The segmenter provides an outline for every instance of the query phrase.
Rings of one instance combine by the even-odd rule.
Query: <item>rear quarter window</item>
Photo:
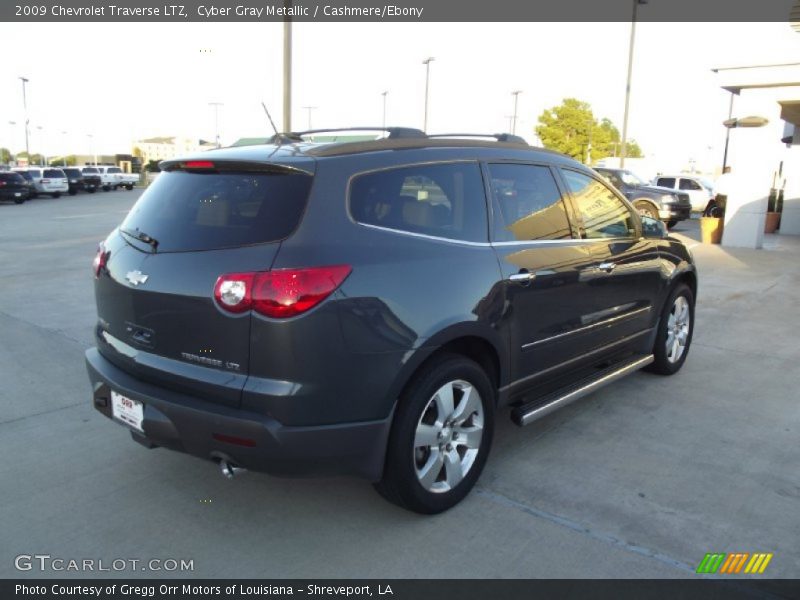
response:
[[[194,173],[176,171],[162,173],[140,198],[122,224],[120,229],[141,231],[158,241],[158,252],[196,251],[236,247],[277,241],[288,237],[299,223],[306,205],[312,181],[311,176],[301,174],[273,173],[238,173],[230,172]]]
[[[44,171],[44,177],[59,178],[64,178],[65,176],[64,172],[58,169],[48,169]]]
[[[359,223],[403,231],[463,241],[484,242],[488,239],[488,223],[483,182],[478,164],[471,162],[413,165],[360,174],[354,177],[350,185],[349,208],[352,218]]]

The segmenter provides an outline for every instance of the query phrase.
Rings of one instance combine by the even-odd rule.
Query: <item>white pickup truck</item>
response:
[[[128,190],[132,190],[139,180],[139,176],[135,174],[124,173],[120,167],[110,166],[98,166],[96,167],[100,172],[102,183],[102,189],[105,191],[116,190],[121,187],[123,187]]]

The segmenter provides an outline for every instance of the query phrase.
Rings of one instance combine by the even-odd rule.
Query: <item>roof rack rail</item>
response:
[[[469,138],[492,138],[499,142],[513,143],[518,144],[528,145],[525,139],[517,135],[506,133],[485,134],[467,133],[445,133],[443,134],[430,134],[426,136],[429,138],[460,138],[464,137]]]
[[[387,139],[401,139],[425,138],[426,134],[419,129],[403,127],[379,127],[359,127],[337,128],[315,129],[297,132],[291,132],[287,134],[282,134],[292,139],[300,139],[304,136],[323,133],[332,133],[358,131],[383,131],[388,133]]]

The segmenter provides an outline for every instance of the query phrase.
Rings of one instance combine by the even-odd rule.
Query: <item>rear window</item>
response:
[[[675,186],[675,178],[662,177],[657,179],[656,185],[661,187],[674,188]]]
[[[75,168],[67,168],[63,170],[65,174],[70,177],[76,177],[81,175],[81,171],[79,169]]]
[[[18,174],[26,180],[31,181],[33,178],[31,174],[27,172],[18,172]]]
[[[2,172],[0,175],[0,181],[4,181],[9,183],[20,184],[24,184],[25,182],[21,175],[14,173],[6,172]]]
[[[46,169],[44,172],[44,177],[59,178],[64,178],[65,176],[64,172],[59,169]]]
[[[86,167],[82,169],[84,174],[98,174],[99,172],[96,168],[92,167]]]
[[[167,252],[210,250],[273,242],[286,238],[297,226],[303,214],[312,182],[312,176],[300,174],[274,173],[193,173],[177,171],[162,173],[138,200],[122,224],[120,229],[138,231],[158,241],[158,253]]]

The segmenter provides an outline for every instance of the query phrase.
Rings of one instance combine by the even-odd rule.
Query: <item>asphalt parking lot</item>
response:
[[[475,492],[456,508],[435,518],[413,515],[384,502],[366,482],[348,479],[284,480],[250,472],[232,481],[222,478],[215,464],[165,450],[146,450],[92,408],[82,352],[91,345],[94,310],[90,264],[98,241],[121,220],[140,192],[122,191],[0,205],[0,449],[0,520],[3,524],[0,577],[87,576],[90,572],[17,571],[14,558],[21,554],[45,554],[66,559],[192,559],[192,573],[127,570],[102,575],[138,576],[255,577],[495,578],[691,577],[706,552],[774,552],[766,574],[773,577],[800,577],[800,405],[796,388],[800,379],[800,319],[800,239],[769,235],[765,251],[733,250],[697,244],[697,221],[679,225],[674,232],[692,244],[701,275],[694,344],[684,370],[670,379],[639,372],[521,430],[501,413],[491,457]]]

